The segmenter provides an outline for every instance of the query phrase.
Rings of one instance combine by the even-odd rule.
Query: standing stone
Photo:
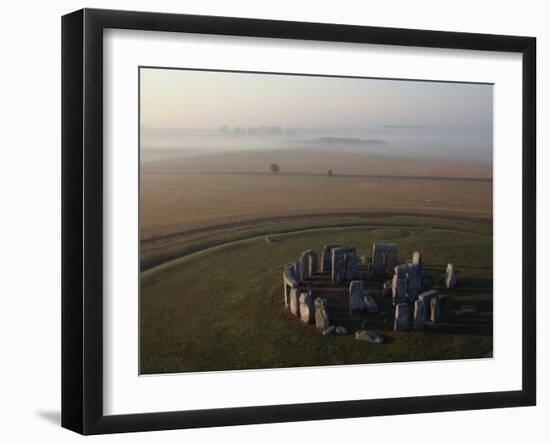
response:
[[[393,277],[392,284],[392,304],[395,306],[402,303],[406,302],[407,281],[405,276],[400,276],[396,273]]]
[[[421,330],[424,328],[426,320],[426,312],[425,305],[423,300],[416,300],[414,304],[414,330]]]
[[[345,248],[345,280],[348,281],[356,280],[360,278],[358,265],[357,260],[356,248],[354,246],[350,246]]]
[[[316,252],[312,250],[309,250],[309,263],[308,261],[309,267],[309,272],[310,276],[318,273],[318,257]]]
[[[314,302],[315,314],[315,324],[317,328],[324,330],[328,328],[330,323],[327,308],[327,300],[322,297],[317,297]]]
[[[394,327],[394,331],[398,332],[401,331],[405,331],[409,330],[409,307],[407,303],[401,303],[396,305],[395,310]]]
[[[301,254],[299,261],[300,261],[301,275],[301,279],[305,280],[309,278],[318,272],[318,258],[316,253],[313,249],[308,249]]]
[[[313,298],[310,292],[300,294],[299,302],[299,306],[300,316],[301,320],[305,323],[312,323],[314,320],[314,309]]]
[[[391,269],[397,265],[398,261],[398,255],[397,246],[394,244],[387,244],[373,243],[372,265],[372,269],[374,277],[383,277],[387,273],[391,273]]]
[[[338,244],[332,243],[330,244],[325,244],[323,247],[321,262],[321,271],[324,272],[331,272],[332,266],[332,249],[334,249],[340,247],[340,245]]]
[[[345,279],[345,253],[343,248],[333,248],[332,251],[332,255],[331,276],[331,280],[333,284],[338,284],[342,283]]]
[[[409,303],[413,303],[418,293],[421,284],[420,277],[418,269],[418,265],[416,265],[411,262],[393,267],[395,274],[399,279],[404,278],[406,281],[406,295],[408,299]]]
[[[368,294],[364,296],[364,302],[367,312],[373,314],[378,312],[378,306],[375,300],[371,295]]]
[[[412,257],[412,262],[413,264],[418,266],[418,270],[420,274],[421,273],[422,261],[422,257],[419,251],[414,251]]]
[[[432,297],[434,297],[438,296],[438,291],[436,290],[430,290],[420,294],[419,299],[424,301],[424,302],[427,307],[430,306],[430,301]]]
[[[402,264],[394,267],[393,270],[394,274],[399,276],[400,277],[406,277],[406,276],[410,269],[410,265],[408,264]]]
[[[440,321],[440,301],[439,297],[435,297],[431,299],[430,321],[433,323]]]
[[[290,312],[297,317],[301,316],[300,315],[300,288],[292,288],[290,291]]]
[[[439,299],[439,294],[437,290],[430,290],[423,293],[419,295],[419,300],[422,300],[424,304],[424,308],[426,312],[426,318],[431,317],[431,300],[435,298]]]
[[[300,316],[300,306],[299,308],[300,302],[299,300],[300,296],[300,289],[298,288],[292,288],[290,292],[290,311],[293,315],[298,316]]]
[[[388,281],[384,281],[383,285],[382,294],[383,296],[388,297],[392,295],[392,280],[386,280]]]
[[[290,265],[286,265],[283,272],[283,300],[286,308],[288,308],[289,304],[289,288],[287,284],[287,275],[291,276],[291,272],[289,266]]]
[[[385,265],[384,252],[380,244],[373,244],[372,265],[372,269],[374,277],[381,277],[384,275]]]
[[[308,251],[304,251],[301,255],[300,254],[299,261],[300,280],[305,281],[309,279],[310,275],[309,270],[310,269],[309,264],[309,258]]]
[[[456,273],[454,268],[454,264],[448,263],[446,270],[446,277],[445,281],[447,289],[448,288],[454,288],[456,285]]]
[[[364,301],[364,293],[363,282],[359,280],[350,282],[349,293],[349,309],[350,313],[355,314],[364,312],[366,308]]]
[[[421,283],[421,279],[418,266],[414,264],[410,266],[410,270],[407,274],[407,290],[408,300],[410,304],[414,303],[420,289]]]
[[[286,309],[290,307],[290,293],[291,289],[295,289],[299,288],[299,283],[298,283],[296,270],[294,264],[289,264],[285,266],[283,274],[283,296]]]
[[[391,274],[392,271],[399,261],[399,259],[396,245],[389,245],[391,246],[387,248],[385,252],[385,259],[386,265],[385,272],[389,274]]]
[[[438,291],[434,289],[423,292],[424,293],[420,294],[419,299],[423,299],[426,303],[426,299],[429,305],[430,298],[438,296]]]
[[[298,274],[297,270],[296,265],[295,263],[290,263],[285,266],[285,269],[287,269],[292,277],[296,280],[298,280]]]
[[[283,284],[283,301],[286,309],[287,308],[288,310],[290,303],[290,291],[286,285],[287,284]]]

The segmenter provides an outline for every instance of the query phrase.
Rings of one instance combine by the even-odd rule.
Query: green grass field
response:
[[[283,223],[265,223],[244,228],[209,233],[186,239],[169,239],[170,248],[163,247],[162,242],[142,250],[142,257],[148,265],[142,267],[140,300],[141,374],[208,371],[429,360],[479,358],[492,349],[492,225],[488,222],[410,217],[360,217],[356,216],[321,220],[297,219]],[[383,333],[387,342],[379,345],[355,340],[353,336],[325,337],[311,325],[305,325],[285,310],[282,295],[282,271],[284,264],[294,260],[304,249],[313,248],[320,253],[323,244],[333,242],[357,246],[358,255],[371,255],[372,244],[376,242],[390,241],[398,243],[401,261],[411,257],[413,250],[420,250],[426,268],[436,276],[442,276],[447,262],[454,263],[458,272],[458,288],[440,290],[446,297],[442,322],[421,332],[392,333],[392,310],[364,317],[371,327]],[[463,318],[453,313],[463,303],[474,304],[478,311],[473,317]],[[270,233],[274,241],[268,244],[263,240]]]

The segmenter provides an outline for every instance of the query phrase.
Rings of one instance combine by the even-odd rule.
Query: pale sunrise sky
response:
[[[140,74],[141,125],[146,127],[161,128],[214,129],[223,125],[248,127],[263,125],[274,125],[296,127],[357,128],[390,125],[426,126],[477,132],[491,132],[493,114],[492,85],[391,80],[338,78],[303,76],[236,73],[142,68]]]

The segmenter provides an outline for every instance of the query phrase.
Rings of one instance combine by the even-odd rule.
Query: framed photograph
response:
[[[93,434],[536,405],[535,175],[535,38],[236,18],[83,9],[62,18],[62,255],[62,426],[83,434]]]

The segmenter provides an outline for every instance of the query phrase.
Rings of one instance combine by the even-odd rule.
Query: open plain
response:
[[[142,162],[140,174],[141,273],[140,314],[140,365],[143,374],[448,359],[484,357],[492,348],[492,183],[490,166],[422,159],[404,160],[384,155],[306,150],[297,151],[256,151]],[[410,259],[414,250],[421,251],[426,268],[434,277],[434,286],[442,288],[446,263],[453,262],[459,273],[457,288],[444,288],[445,306],[442,321],[418,332],[393,333],[391,303],[377,295],[381,313],[358,318],[382,333],[387,341],[382,345],[356,341],[353,336],[325,337],[320,332],[293,319],[283,306],[281,279],[282,268],[308,247],[320,251],[324,243],[356,244],[358,253],[367,260],[374,242],[398,243],[401,262]],[[474,316],[457,315],[462,303],[476,307]],[[273,162],[280,166],[279,172],[269,171]]]

